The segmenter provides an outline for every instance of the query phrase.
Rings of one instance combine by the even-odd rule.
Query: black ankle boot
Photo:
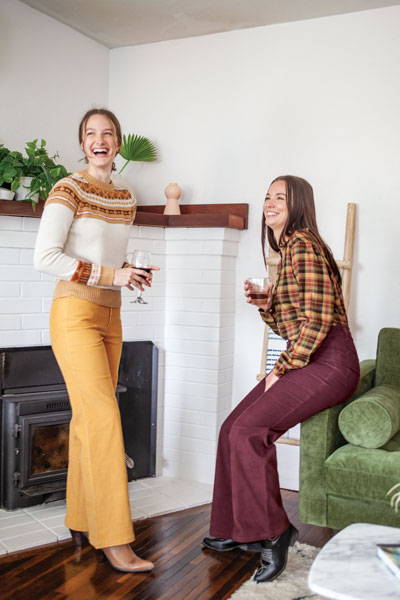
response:
[[[205,537],[202,543],[203,547],[213,550],[223,552],[233,550],[239,548],[246,551],[255,552],[262,552],[262,546],[260,542],[237,542],[231,539],[219,538]]]
[[[293,546],[298,536],[298,531],[294,526],[290,524],[286,531],[279,536],[270,540],[265,540],[261,542],[262,546],[260,561],[260,565],[255,574],[253,579],[258,583],[267,581],[271,581],[280,575],[284,570],[286,566],[289,546]]]

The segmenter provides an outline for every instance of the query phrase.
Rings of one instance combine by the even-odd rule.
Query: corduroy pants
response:
[[[122,343],[122,334],[119,308],[108,308],[73,296],[53,300],[50,318],[51,341],[53,350],[65,380],[72,409],[69,436],[69,461],[67,481],[67,503],[66,526],[75,530],[88,532],[90,542],[96,549],[128,543],[134,540],[133,528],[129,500],[120,414],[115,394]]]
[[[290,524],[282,504],[277,467],[275,441],[288,429],[325,409],[347,400],[356,388],[359,378],[359,366],[357,354],[348,327],[335,325],[316,352],[312,355],[310,363],[303,368],[289,371],[266,392],[264,379],[254,387],[226,419],[220,430],[215,475],[210,532],[213,537],[232,539],[239,542],[248,542],[271,538],[281,534]]]

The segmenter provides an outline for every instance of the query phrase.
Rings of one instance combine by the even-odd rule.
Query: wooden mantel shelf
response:
[[[205,204],[181,205],[181,215],[163,215],[164,205],[143,205],[138,207],[134,224],[143,226],[174,227],[226,227],[240,230],[247,229],[248,217],[248,204],[242,203],[235,204]],[[43,210],[44,202],[39,202],[34,212],[30,202],[18,201],[0,200],[0,216],[41,217]]]

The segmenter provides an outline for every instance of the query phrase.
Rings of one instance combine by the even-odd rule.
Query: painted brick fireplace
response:
[[[233,376],[235,273],[240,231],[226,228],[164,228],[133,226],[128,251],[138,248],[148,249],[152,254],[154,264],[161,266],[161,271],[155,274],[153,288],[145,291],[148,305],[131,304],[132,293],[123,289],[122,314],[125,341],[151,340],[157,346],[159,353],[158,380],[158,398],[157,473],[212,483],[218,430],[222,421],[231,408],[231,387]],[[49,345],[48,318],[54,282],[52,278],[34,270],[32,265],[34,245],[39,218],[0,216],[0,347],[13,347]]]

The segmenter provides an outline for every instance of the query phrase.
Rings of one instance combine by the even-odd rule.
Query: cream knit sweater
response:
[[[112,286],[115,269],[122,267],[125,261],[130,227],[134,220],[136,209],[136,200],[126,185],[118,183],[103,184],[89,175],[86,171],[79,171],[57,182],[48,197],[41,220],[34,253],[34,266],[38,270],[59,278],[55,290],[55,297],[76,296],[107,306],[116,307],[120,305],[120,288]]]

